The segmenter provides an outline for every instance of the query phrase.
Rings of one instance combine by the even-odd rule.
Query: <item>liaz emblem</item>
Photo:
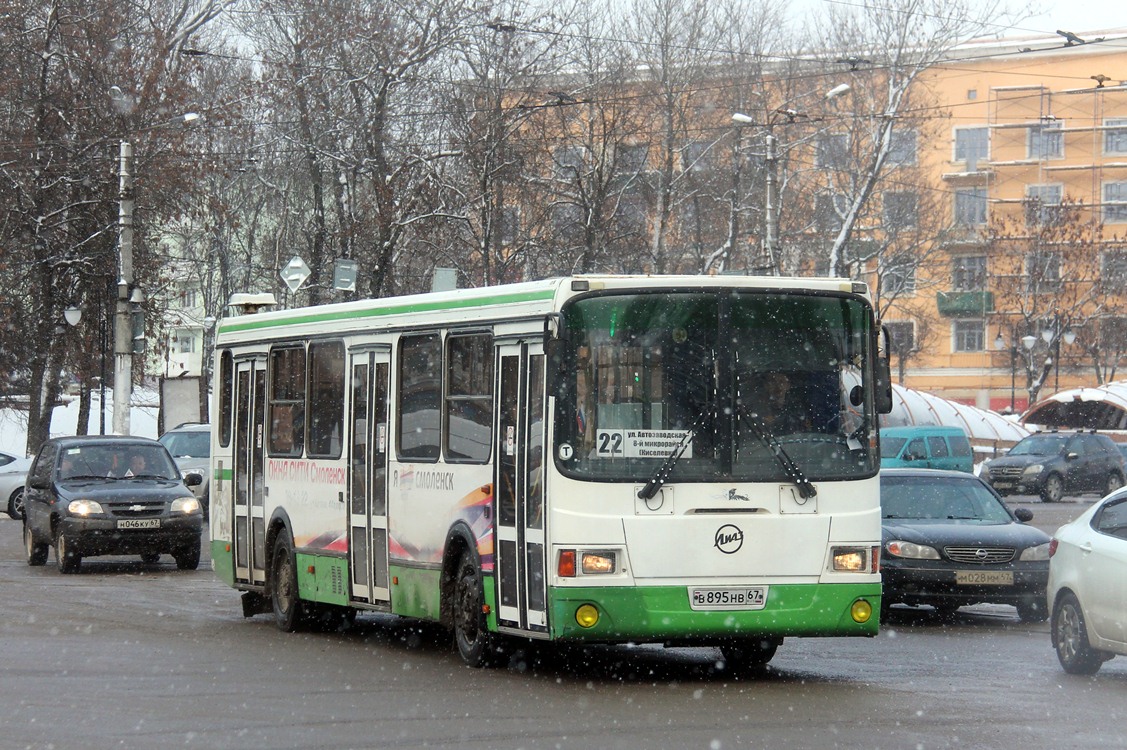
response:
[[[742,547],[744,536],[742,530],[737,526],[730,524],[726,524],[718,529],[715,534],[714,545],[719,551],[725,554],[734,554]]]

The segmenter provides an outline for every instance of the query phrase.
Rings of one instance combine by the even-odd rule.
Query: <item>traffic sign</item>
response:
[[[281,278],[285,282],[292,292],[296,292],[309,277],[312,274],[310,269],[303,259],[298,256],[294,256],[284,268],[280,272]]]

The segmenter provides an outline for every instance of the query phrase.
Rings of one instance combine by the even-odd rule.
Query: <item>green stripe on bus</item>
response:
[[[349,580],[347,559],[303,553],[295,553],[299,596],[304,600],[346,606],[349,602],[349,593],[347,589]]]
[[[769,587],[767,606],[761,610],[693,611],[689,606],[687,586],[550,588],[552,635],[554,639],[620,642],[634,640],[639,641],[708,639],[745,636],[872,636],[877,634],[882,586],[876,584],[774,584]],[[576,621],[575,612],[583,604],[593,604],[599,611],[599,620],[592,628],[582,628]],[[850,614],[851,605],[858,599],[868,600],[872,608],[871,618],[865,623],[855,623]]]
[[[232,319],[221,324],[220,330],[226,333],[293,325],[379,317],[390,315],[445,310],[453,310],[494,305],[550,300],[555,297],[555,289],[543,290],[461,299],[391,305],[365,309],[333,310],[321,312],[306,312],[274,319],[264,320],[257,316],[245,316]]]
[[[390,589],[392,612],[398,615],[436,621],[440,619],[440,607],[441,571],[434,569],[424,569],[409,567],[390,566],[389,572],[392,580]]]

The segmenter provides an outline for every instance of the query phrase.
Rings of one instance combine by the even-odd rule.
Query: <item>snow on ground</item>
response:
[[[138,388],[133,393],[131,413],[130,434],[140,436],[156,438],[159,408],[156,391]],[[0,409],[0,450],[17,455],[24,455],[26,449],[28,412],[15,409]],[[76,397],[65,397],[67,402],[54,408],[50,430],[51,438],[77,434],[79,403]],[[99,394],[95,392],[92,397],[88,434],[98,434],[100,430],[100,413]],[[113,417],[112,393],[107,391],[105,419],[106,433],[112,433]]]

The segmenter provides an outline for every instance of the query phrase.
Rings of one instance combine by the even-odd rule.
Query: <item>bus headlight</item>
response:
[[[834,547],[832,551],[833,561],[832,565],[834,571],[847,572],[868,572],[868,552],[867,548],[841,547]]]
[[[82,499],[71,501],[68,506],[68,512],[73,515],[84,517],[96,514],[103,514],[104,512],[99,503],[95,501]]]
[[[583,574],[607,574],[616,572],[616,561],[614,552],[584,552],[582,555],[582,562],[581,567]]]

